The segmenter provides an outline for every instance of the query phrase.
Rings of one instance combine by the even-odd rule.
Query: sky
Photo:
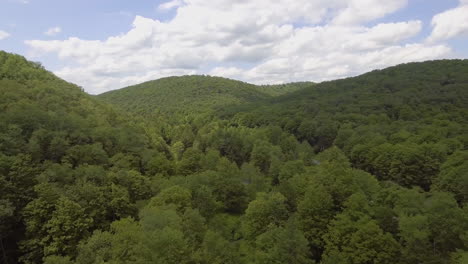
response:
[[[203,74],[230,78],[257,84],[272,84],[299,81],[322,81],[354,76],[373,70],[408,62],[441,59],[468,58],[468,0],[212,0],[0,0],[0,49],[22,55],[30,60],[40,62],[57,76],[81,86],[89,93],[96,94],[159,78],[176,75]]]

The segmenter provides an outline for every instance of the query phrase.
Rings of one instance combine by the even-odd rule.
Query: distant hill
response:
[[[257,90],[261,91],[272,96],[278,96],[283,95],[303,89],[315,85],[315,83],[311,82],[295,82],[291,83],[280,84],[270,85],[261,85],[257,86]]]
[[[257,104],[250,106],[250,109],[256,109],[255,113],[260,115],[264,114],[270,115],[272,121],[278,116],[269,114],[270,110],[297,116],[308,117],[319,113],[328,115],[341,114],[348,115],[352,113],[365,115],[372,114],[384,114],[392,119],[399,119],[408,118],[409,113],[405,113],[404,109],[410,109],[417,112],[424,112],[428,110],[432,112],[437,110],[448,111],[447,107],[468,107],[468,60],[441,60],[418,63],[409,63],[370,72],[356,77],[324,82],[310,86],[306,85],[301,89],[276,97],[259,105]],[[429,109],[418,109],[418,106],[423,106]],[[417,115],[411,118],[422,117]]]
[[[116,105],[124,110],[142,114],[155,113],[159,112],[166,113],[197,113],[209,111],[231,105],[236,105],[256,102],[279,95],[288,93],[310,85],[312,83],[298,83],[283,85],[272,85],[258,86],[239,81],[219,77],[203,76],[194,76],[169,77],[143,83],[118,90],[108,92],[98,95],[98,98],[106,102]]]
[[[371,72],[356,77],[320,83],[261,103],[226,108],[220,115],[226,119],[235,120],[238,125],[253,128],[276,125],[286,131],[295,135],[298,140],[307,142],[319,152],[334,145],[340,147],[350,159],[354,166],[365,170],[375,175],[382,180],[391,180],[406,186],[418,185],[428,190],[432,178],[439,173],[439,167],[444,158],[455,150],[468,150],[468,60],[442,60],[419,63],[410,63]]]

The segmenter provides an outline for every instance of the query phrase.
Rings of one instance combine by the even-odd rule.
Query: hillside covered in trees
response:
[[[95,96],[86,95],[79,87],[62,80],[21,56],[0,52],[0,263],[92,264],[113,263],[197,263],[400,264],[465,264],[468,257],[468,61],[453,60],[406,64],[346,79],[316,84],[303,83],[274,86],[257,86],[222,78],[201,76],[170,77]]]
[[[195,76],[170,77],[148,82],[101,94],[98,96],[100,100],[118,105],[122,109],[147,116],[153,114],[187,114],[194,113],[203,114],[224,107],[232,105],[240,105],[248,103],[255,103],[265,99],[295,91],[314,84],[309,82],[295,83],[280,85],[266,85],[258,86],[234,80],[219,77],[203,76]]]

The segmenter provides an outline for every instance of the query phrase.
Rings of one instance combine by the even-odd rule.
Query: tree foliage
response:
[[[468,249],[467,159],[468,131],[468,62],[457,60],[406,64],[346,79],[317,84],[307,83],[261,86],[216,77],[198,76],[170,77],[94,97],[84,93],[81,88],[61,80],[36,63],[30,62],[19,56],[0,51],[0,263],[94,264],[111,263],[184,263],[188,264],[233,263],[414,264],[460,264],[466,262]]]

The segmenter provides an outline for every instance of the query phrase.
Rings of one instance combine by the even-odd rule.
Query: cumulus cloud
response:
[[[6,39],[6,38],[10,37],[10,34],[8,32],[0,30],[0,40]]]
[[[168,10],[173,9],[179,7],[183,5],[183,1],[181,0],[171,0],[173,1],[166,2],[162,4],[161,3],[158,7],[159,10]]]
[[[422,28],[422,21],[400,21],[369,26],[372,21],[405,7],[407,0],[349,0],[258,0],[254,1],[244,0],[173,0],[158,7],[163,10],[176,9],[175,16],[167,22],[136,16],[131,31],[102,40],[85,40],[75,37],[62,40],[30,40],[26,42],[33,54],[55,53],[68,66],[56,71],[57,75],[83,86],[88,92],[98,93],[149,80],[167,76],[201,73],[224,76],[256,83],[278,83],[303,80],[320,81],[354,75],[379,67],[384,67],[410,61],[419,61],[444,57],[452,51],[445,44],[412,43],[411,38],[419,34]]]
[[[408,0],[395,0],[385,1],[363,0],[350,0],[347,7],[340,11],[337,16],[333,20],[333,22],[339,24],[354,24],[363,22],[371,20],[382,17],[386,15],[394,12],[402,8],[407,5]]]
[[[44,33],[45,35],[50,36],[54,36],[60,33],[63,30],[59,27],[54,27],[50,28],[46,31]]]
[[[427,40],[431,42],[442,41],[447,40],[455,37],[464,35],[468,35],[468,0],[461,0],[460,5],[456,8],[448,10],[437,15],[433,17],[432,22],[433,30],[431,34]]]

